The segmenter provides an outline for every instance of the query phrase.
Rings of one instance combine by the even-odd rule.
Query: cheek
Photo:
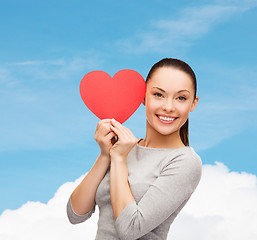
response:
[[[153,111],[159,107],[159,105],[157,101],[154,101],[154,99],[148,98],[146,102],[145,108],[146,106],[146,111]]]
[[[149,103],[145,105],[145,111],[147,116],[149,117],[149,115],[155,111],[155,109],[154,105],[153,105]]]
[[[181,115],[188,115],[190,111],[190,105],[188,104],[189,105],[186,104],[184,105],[182,105],[177,108]]]

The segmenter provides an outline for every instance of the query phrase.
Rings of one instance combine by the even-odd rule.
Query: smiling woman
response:
[[[155,64],[150,71],[146,81],[147,85],[146,94],[143,102],[146,112],[146,135],[144,139],[138,140],[130,130],[114,119],[104,119],[98,123],[95,134],[95,138],[100,148],[101,152],[94,165],[87,175],[73,192],[67,204],[67,211],[70,222],[75,224],[87,220],[93,213],[97,204],[100,212],[96,239],[106,239],[111,240],[126,239],[130,240],[137,239],[166,239],[171,224],[189,199],[200,181],[201,173],[201,159],[189,145],[188,136],[188,114],[197,107],[198,98],[196,94],[196,80],[193,71],[185,62],[176,59],[166,58]],[[118,137],[116,142],[112,141],[114,137]]]
[[[168,124],[167,133],[163,132],[164,135],[169,135],[168,138],[172,138],[174,137],[181,143],[189,147],[188,132],[188,117],[190,110],[191,112],[196,108],[198,101],[198,96],[196,96],[197,84],[195,74],[189,65],[182,61],[177,59],[163,59],[154,65],[151,69],[146,79],[147,85],[147,90],[144,104],[147,104],[146,108],[147,126],[150,130],[152,121],[157,121],[156,117],[164,124]],[[173,132],[176,126],[177,130],[171,135],[168,134],[172,123],[173,128]],[[175,141],[165,139],[165,142],[170,143]],[[151,118],[151,113],[155,114]],[[180,138],[176,135],[176,134],[180,134]]]

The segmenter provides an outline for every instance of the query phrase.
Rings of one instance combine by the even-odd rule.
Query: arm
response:
[[[161,172],[160,176],[156,179],[138,203],[135,201],[128,182],[128,172],[126,164],[126,157],[130,150],[136,143],[135,138],[131,132],[113,119],[111,128],[118,137],[119,140],[113,146],[110,151],[111,159],[110,184],[110,190],[111,200],[114,216],[116,220],[115,225],[117,231],[121,239],[138,239],[151,231],[162,223],[173,214],[174,218],[186,203],[195,189],[201,177],[201,161],[198,156],[188,152],[181,154],[172,159],[168,159],[162,163]]]
[[[90,211],[93,207],[95,203],[94,202],[95,196],[98,186],[103,178],[109,166],[109,159],[107,156],[103,156],[100,154],[93,166],[92,168],[71,195],[71,201],[73,209],[76,213],[81,215],[86,213]]]
[[[67,205],[67,211],[68,217],[71,223],[74,224],[80,223],[86,220],[91,216],[94,211],[95,203],[95,196],[98,186],[103,178],[108,167],[109,166],[108,161],[109,159],[104,156],[100,154],[92,168],[82,181],[78,186],[72,193]]]
[[[86,176],[78,186],[73,192],[68,203],[67,209],[68,217],[72,223],[78,223],[83,221],[90,217],[95,204],[95,196],[97,189],[105,174],[110,164],[110,156],[109,152],[112,145],[112,139],[115,135],[110,128],[110,119],[106,119],[99,122],[96,129],[95,135],[95,139],[99,145],[101,152],[95,163],[92,168]]]
[[[135,200],[131,191],[128,181],[128,171],[126,163],[126,159],[128,154],[137,142],[137,140],[131,132],[131,131],[123,126],[118,122],[112,118],[111,124],[111,128],[114,133],[118,136],[118,140],[113,146],[110,150],[111,161],[110,176],[110,194],[112,207],[115,220],[116,220],[126,206]]]
[[[111,164],[110,175],[110,191],[112,207],[115,220],[116,220],[126,206],[130,203],[135,201],[135,200],[132,194],[128,181],[128,170],[126,164],[126,160],[122,158],[116,157],[117,158],[112,158]]]
[[[151,231],[157,227],[173,214],[171,221],[173,220],[186,203],[195,189],[201,177],[201,162],[199,158],[191,154],[185,153],[171,159],[168,159],[162,164],[160,176],[155,180],[139,202],[132,202],[125,207],[116,220],[115,225],[121,239],[138,239]]]

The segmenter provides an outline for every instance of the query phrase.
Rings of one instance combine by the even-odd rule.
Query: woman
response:
[[[196,77],[191,67],[181,60],[166,58],[153,65],[146,79],[147,87],[144,102],[146,114],[146,137],[138,141],[131,131],[113,119],[106,119],[99,122],[96,129],[95,138],[100,148],[101,152],[94,165],[90,171],[72,194],[68,202],[67,211],[70,221],[75,224],[82,222],[89,218],[94,211],[96,203],[99,207],[99,219],[96,239],[104,240],[127,239],[166,239],[171,224],[177,215],[189,199],[199,182],[201,175],[201,159],[189,145],[188,136],[188,115],[197,107],[198,99],[196,92]],[[114,142],[115,136],[118,140]]]

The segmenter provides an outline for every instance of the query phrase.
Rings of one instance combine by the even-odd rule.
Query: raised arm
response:
[[[116,229],[121,240],[131,240],[140,238],[157,227],[170,217],[172,221],[188,200],[199,182],[201,175],[201,160],[197,155],[190,151],[179,154],[173,159],[168,159],[162,163],[160,176],[156,179],[138,203],[135,201],[128,182],[128,170],[126,164],[126,155],[129,151],[131,147],[135,145],[135,139],[129,130],[112,120],[113,127],[110,128],[116,133],[119,138],[118,142],[114,145],[110,152],[111,156],[110,185],[110,190],[111,200],[115,221]]]
[[[137,140],[130,130],[123,126],[118,122],[112,118],[112,124],[111,128],[118,137],[118,141],[114,144],[110,151],[111,160],[110,179],[110,194],[112,207],[115,220],[116,220],[126,206],[135,200],[131,191],[128,181],[128,171],[126,163],[126,159],[128,154],[137,142]]]
[[[148,190],[138,202],[132,202],[125,207],[116,220],[116,228],[121,240],[130,239],[128,240],[138,239],[156,228],[166,220],[169,218],[168,222],[172,222],[191,196],[199,182],[201,175],[201,161],[199,157],[190,155],[189,153],[184,153],[172,159],[168,159],[162,164],[160,176],[153,182]]]
[[[100,148],[101,152],[97,159],[92,168],[82,181],[73,192],[68,203],[67,211],[70,221],[75,224],[81,222],[85,220],[92,215],[88,213],[94,208],[95,202],[95,196],[97,189],[105,174],[110,164],[110,149],[112,146],[112,140],[115,135],[110,128],[110,119],[106,119],[99,122],[96,129],[95,134],[95,138]]]

